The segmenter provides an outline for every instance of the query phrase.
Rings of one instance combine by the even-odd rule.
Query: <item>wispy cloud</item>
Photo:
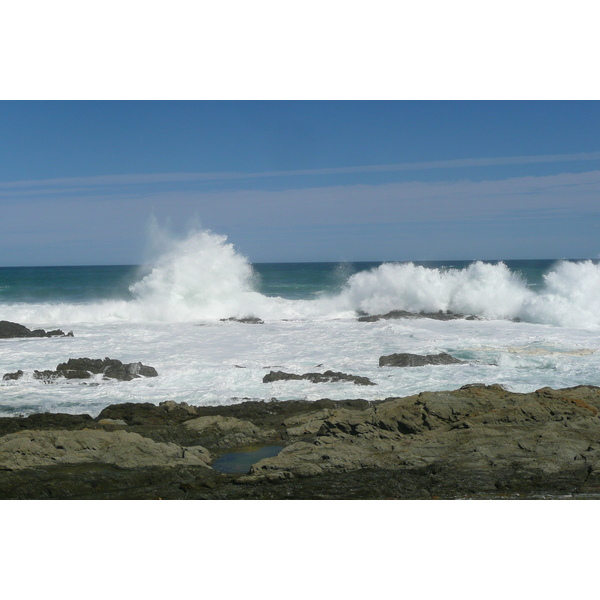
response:
[[[38,188],[42,187],[55,188],[117,186],[148,184],[198,182],[212,182],[284,177],[342,175],[440,170],[445,169],[459,169],[477,167],[522,165],[533,164],[578,162],[583,161],[600,161],[600,152],[570,154],[477,158],[377,165],[370,165],[330,168],[253,172],[203,172],[111,175],[87,177],[59,178],[0,182],[0,189]]]
[[[0,231],[0,264],[37,264],[48,259],[65,263],[138,262],[150,213],[163,222],[170,219],[177,230],[197,214],[203,226],[228,235],[237,246],[255,260],[381,260],[477,257],[482,258],[596,256],[598,252],[600,170],[586,172],[480,181],[414,181],[324,186],[268,190],[246,189],[210,191],[153,189],[88,189],[82,194],[59,194],[50,202],[32,191],[26,204],[21,201],[4,202]],[[61,255],[50,256],[50,249],[64,240],[72,240],[75,231],[81,240],[75,252],[70,244]],[[48,251],[41,251],[40,243],[47,245]]]

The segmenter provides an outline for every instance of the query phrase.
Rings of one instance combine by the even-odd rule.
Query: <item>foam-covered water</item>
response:
[[[125,362],[141,361],[158,369],[159,377],[128,382],[64,382],[44,384],[28,375],[18,381],[0,382],[0,414],[13,414],[44,410],[95,414],[109,403],[174,400],[197,404],[233,403],[245,399],[382,398],[439,389],[453,389],[472,382],[500,383],[515,391],[530,391],[544,386],[563,387],[581,384],[600,385],[600,267],[596,261],[488,262],[423,264],[401,263],[342,265],[253,265],[222,236],[196,230],[183,239],[169,241],[151,268],[95,267],[20,271],[0,270],[0,320],[16,321],[32,328],[74,330],[74,338],[0,340],[0,373],[51,369],[71,357],[117,358]],[[262,377],[272,369],[299,373],[330,369],[369,377],[378,385],[364,388],[348,383],[313,384],[304,380],[263,384]],[[392,352],[435,353],[445,351],[467,361],[465,365],[434,366],[404,369],[378,367],[378,357]],[[418,312],[450,311],[481,318],[441,321],[429,319],[387,320],[370,323],[356,321],[358,312],[383,313],[396,309]],[[256,316],[266,321],[260,326],[219,319]]]

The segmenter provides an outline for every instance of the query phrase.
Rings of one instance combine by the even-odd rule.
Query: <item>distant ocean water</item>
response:
[[[0,375],[21,369],[27,374],[19,381],[0,381],[0,414],[26,414],[45,410],[96,414],[109,403],[174,400],[197,404],[226,404],[248,399],[380,398],[407,395],[426,390],[453,389],[472,382],[499,383],[514,391],[530,391],[544,386],[564,387],[582,384],[600,385],[600,266],[596,260],[442,261],[419,263],[284,263],[252,264],[221,236],[206,232],[196,232],[181,240],[174,240],[152,266],[37,267],[0,268],[0,319],[18,322],[31,328],[74,330],[74,338],[0,340]],[[158,369],[159,378],[85,385],[72,381],[44,384],[30,376],[34,369],[54,369],[59,362],[82,356],[144,362]],[[263,384],[262,377],[272,369],[298,373],[329,369],[367,376],[378,385],[366,388],[347,383],[313,384],[304,380]],[[468,362],[464,365],[434,366],[404,369],[378,367],[378,357],[392,352],[435,353],[445,351]],[[357,321],[359,313],[379,314],[398,309],[414,312],[450,311],[480,317],[476,320],[439,321],[430,319],[384,320],[369,324]],[[221,319],[258,316],[265,324],[251,325]]]
[[[151,267],[136,265],[102,265],[93,266],[0,267],[0,306],[15,303],[91,303],[107,300],[135,300],[131,287],[151,271]],[[253,263],[254,283],[258,292],[266,296],[278,296],[292,300],[308,300],[328,294],[340,293],[352,275],[364,271],[373,271],[387,262],[342,262],[272,263]],[[503,261],[483,261],[487,264],[504,263],[511,272],[520,275],[532,290],[543,285],[545,275],[558,260],[507,260]],[[395,265],[410,264],[441,273],[450,270],[465,270],[473,261],[456,261],[430,261],[406,263],[391,263]]]

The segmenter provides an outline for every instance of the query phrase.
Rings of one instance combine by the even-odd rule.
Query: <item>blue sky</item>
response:
[[[600,256],[600,104],[596,101],[369,101],[1,101],[0,110],[0,265],[123,264],[145,262],[149,224],[154,219],[181,235],[193,224],[227,236],[240,252],[254,262],[546,258],[596,258]]]

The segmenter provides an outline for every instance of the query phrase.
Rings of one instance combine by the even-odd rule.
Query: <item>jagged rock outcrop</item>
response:
[[[47,384],[61,378],[70,379],[89,379],[97,375],[101,374],[105,380],[112,379],[123,381],[128,381],[142,377],[157,377],[158,373],[154,367],[144,365],[140,362],[123,364],[120,360],[107,358],[103,359],[94,359],[86,358],[70,359],[65,363],[60,363],[55,370],[34,370],[32,378],[41,380]],[[23,371],[20,370],[14,373],[7,373],[3,376],[3,380],[15,380],[23,377]]]
[[[426,392],[406,398],[390,399],[360,411],[333,410],[323,422],[313,442],[290,443],[279,455],[256,463],[243,481],[279,480],[369,469],[410,473],[423,468],[429,473],[435,489],[455,490],[457,495],[461,493],[497,493],[502,490],[531,489],[531,481],[541,491],[562,486],[572,490],[583,487],[600,491],[600,388],[582,386],[563,390],[542,389],[530,394],[513,394],[499,386],[471,385],[452,392]]]
[[[45,370],[41,371],[37,370],[33,370],[33,378],[36,379],[41,380],[45,383],[49,383],[55,380],[61,376],[57,371],[49,370]]]
[[[20,324],[4,320],[0,322],[0,338],[5,339],[11,338],[54,337],[73,337],[73,332],[71,331],[66,334],[61,330],[59,329],[48,331],[42,329],[32,330]]]
[[[396,353],[389,355],[379,357],[379,367],[389,366],[394,367],[416,367],[428,365],[438,365],[465,364],[465,361],[457,359],[446,353],[441,353],[434,355],[419,355],[407,353]]]
[[[366,377],[347,374],[340,372],[336,372],[328,370],[323,373],[305,373],[301,375],[288,373],[281,371],[271,371],[263,377],[263,383],[269,383],[277,381],[296,380],[307,380],[313,383],[324,383],[344,381],[348,381],[358,385],[368,385],[366,386],[377,385]]]

